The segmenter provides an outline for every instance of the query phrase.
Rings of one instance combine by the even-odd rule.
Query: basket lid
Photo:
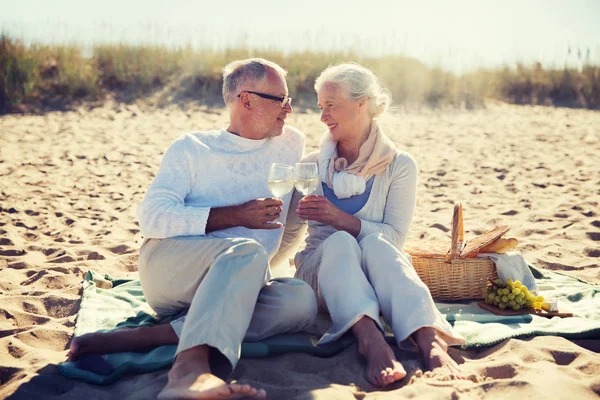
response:
[[[412,256],[427,258],[445,258],[448,253],[448,247],[440,244],[441,243],[427,242],[420,242],[417,244],[406,244],[404,247],[404,251]]]
[[[468,258],[476,256],[479,250],[484,247],[493,242],[502,236],[510,230],[510,226],[506,225],[495,228],[492,230],[467,241],[465,246],[460,253],[460,258]]]

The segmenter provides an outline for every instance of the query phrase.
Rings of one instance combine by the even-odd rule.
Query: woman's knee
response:
[[[360,240],[359,245],[362,251],[368,251],[379,248],[393,246],[389,239],[385,234],[381,233],[371,233]]]
[[[344,231],[338,231],[326,238],[321,245],[321,260],[334,259],[343,263],[347,262],[348,255],[351,258],[359,258],[361,251],[356,238],[350,234]]]
[[[355,237],[344,231],[338,231],[327,238],[322,244],[321,253],[319,263],[318,276],[319,282],[323,279],[332,279],[333,276],[337,277],[346,275],[361,271],[361,250]]]
[[[365,236],[359,243],[363,257],[363,267],[369,269],[372,267],[380,268],[385,267],[407,272],[412,269],[412,261],[409,255],[398,249],[386,235],[382,233],[375,233]]]
[[[349,233],[345,231],[337,231],[330,236],[323,242],[327,242],[331,244],[342,245],[349,245],[354,246],[352,245],[358,244],[356,238]]]

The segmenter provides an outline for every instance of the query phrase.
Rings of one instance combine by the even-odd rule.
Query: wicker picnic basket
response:
[[[416,246],[406,246],[405,251],[412,256],[412,264],[420,278],[428,287],[434,300],[449,301],[475,299],[482,297],[482,289],[486,284],[488,278],[497,279],[496,265],[488,258],[477,258],[477,251],[504,235],[511,228],[507,226],[502,226],[481,235],[465,243],[461,203],[457,203],[454,208],[451,245],[449,249],[440,249],[440,245],[432,244],[420,244]]]

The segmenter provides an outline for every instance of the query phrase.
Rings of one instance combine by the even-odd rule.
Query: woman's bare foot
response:
[[[367,379],[373,384],[379,386],[385,386],[402,379],[406,376],[406,372],[403,367],[396,359],[392,350],[385,340],[381,332],[375,324],[373,320],[368,317],[364,317],[352,327],[354,333],[358,340],[359,348],[359,352],[366,358],[367,364]]]
[[[417,330],[414,334],[414,338],[423,357],[426,368],[431,371],[438,368],[442,368],[446,370],[446,372],[455,376],[460,379],[468,379],[456,362],[452,359],[448,353],[448,348],[447,344],[436,329],[427,327]]]
[[[92,332],[72,339],[67,357],[69,361],[74,361],[83,354],[92,353],[104,354],[117,352],[132,351],[163,345],[178,343],[178,338],[170,324],[164,324],[150,327],[126,328],[109,332]]]
[[[243,397],[248,397],[260,399],[266,398],[266,392],[262,389],[258,389],[246,384],[229,384],[212,374],[208,362],[209,348],[206,346],[198,346],[182,352],[178,355],[171,370],[168,375],[168,383],[158,395],[158,400],[185,399],[235,399]]]

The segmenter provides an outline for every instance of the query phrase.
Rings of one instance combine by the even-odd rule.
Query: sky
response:
[[[276,48],[287,52],[302,50],[355,50],[369,55],[400,54],[416,58],[426,63],[460,72],[480,66],[494,66],[519,62],[539,61],[548,66],[576,65],[581,62],[577,55],[578,48],[585,59],[589,48],[590,60],[600,63],[600,0],[422,0],[418,1],[388,0],[345,1],[337,0],[268,1],[260,0],[191,1],[175,0],[105,0],[101,1],[69,0],[0,0],[0,29],[27,42],[68,43],[75,41],[88,49],[93,44],[109,42],[145,43],[220,49],[235,46],[248,46],[256,48]]]

